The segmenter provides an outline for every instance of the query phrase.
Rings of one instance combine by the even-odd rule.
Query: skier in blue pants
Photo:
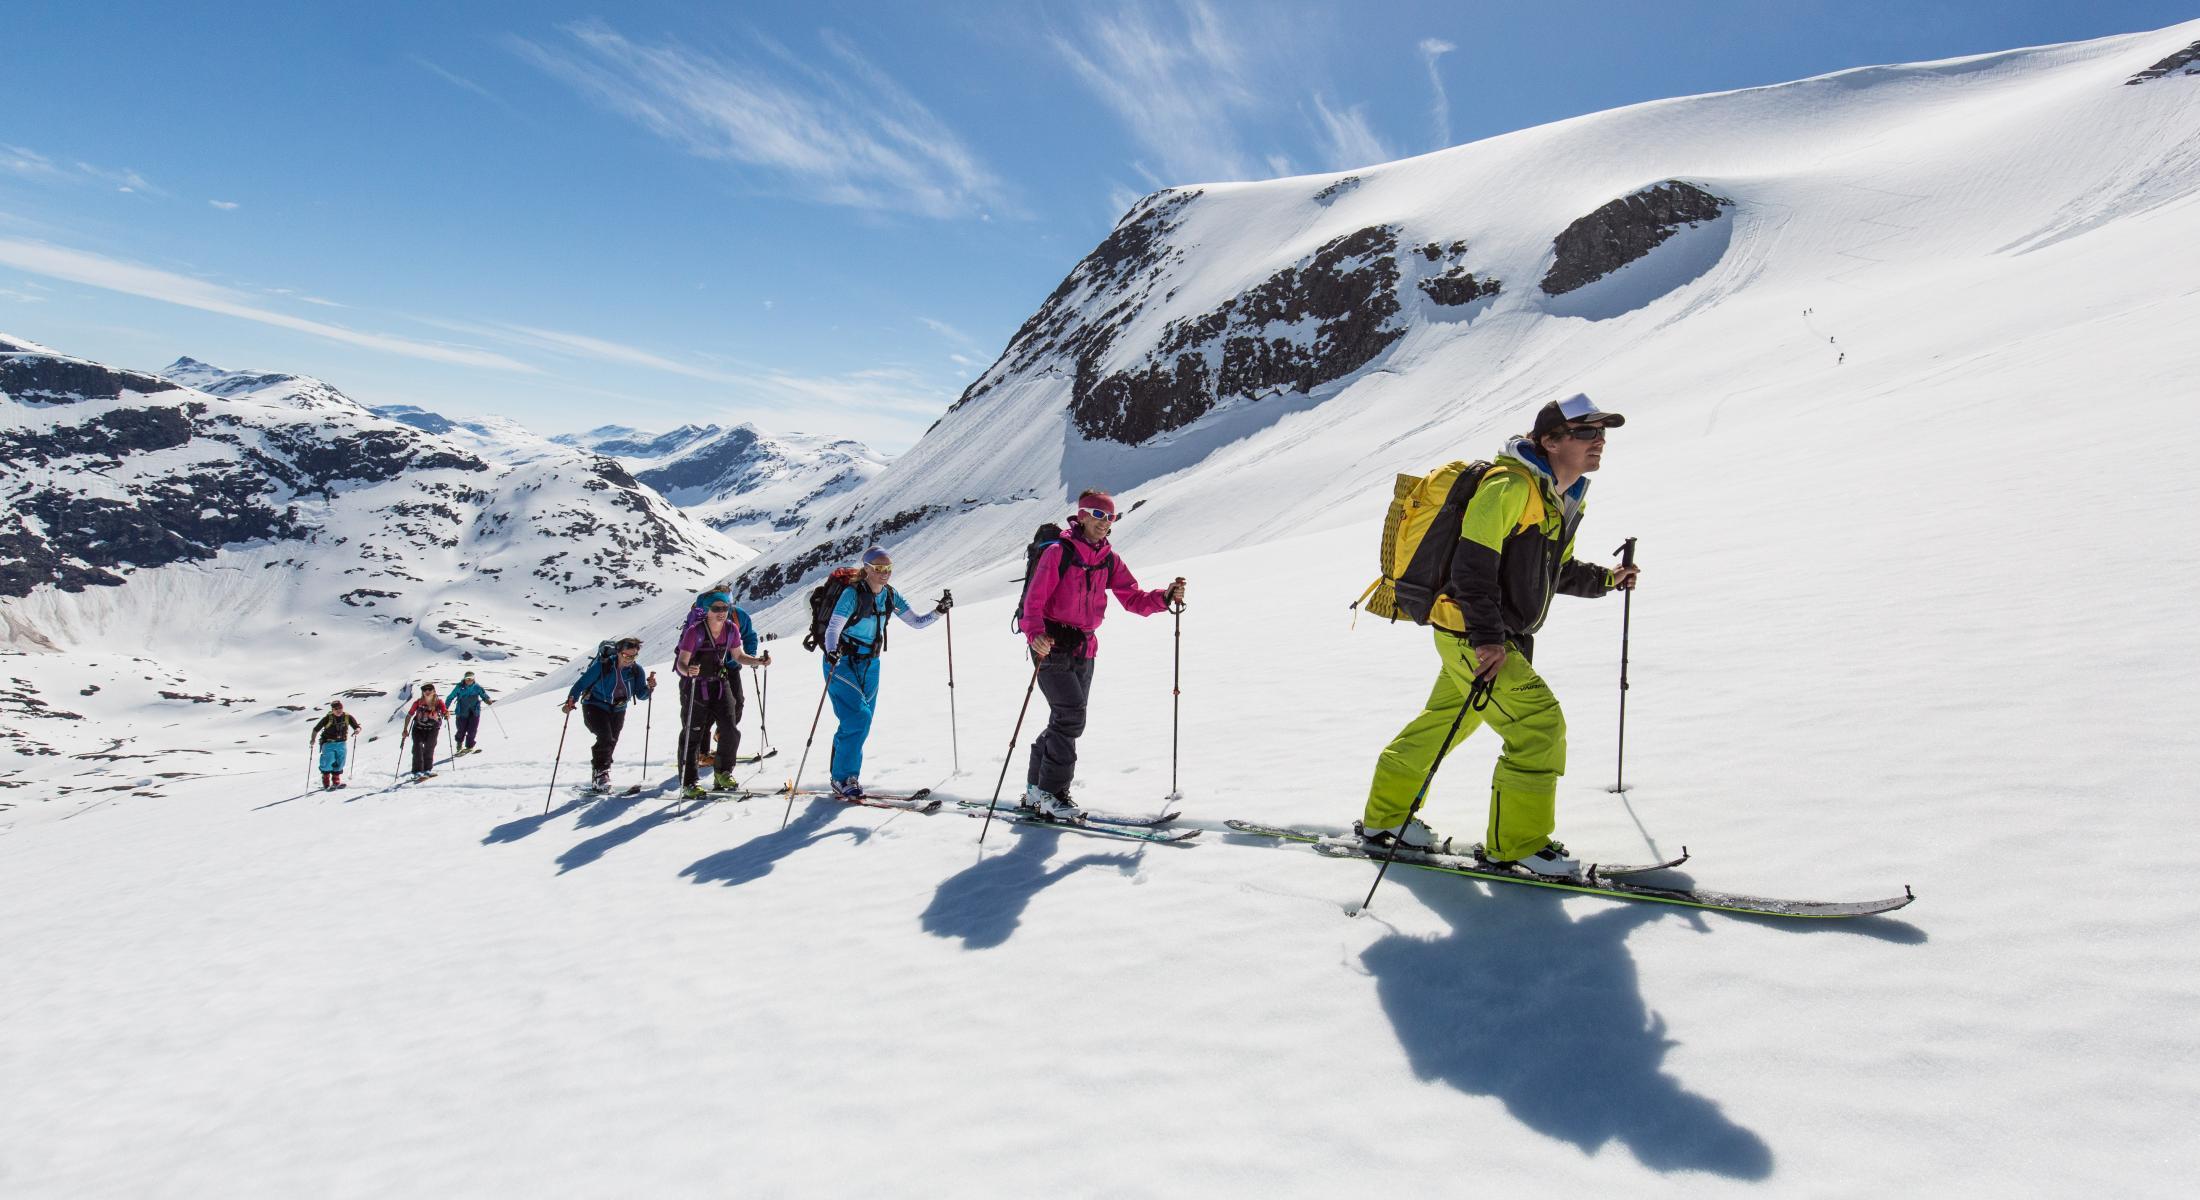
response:
[[[847,799],[860,799],[864,793],[859,781],[865,744],[877,703],[880,678],[879,656],[885,647],[886,618],[890,613],[912,628],[925,628],[952,604],[944,597],[932,611],[915,616],[905,598],[889,586],[893,565],[885,550],[874,546],[863,555],[863,567],[855,583],[842,591],[825,629],[823,670],[839,727],[833,739],[830,772],[833,792]]]

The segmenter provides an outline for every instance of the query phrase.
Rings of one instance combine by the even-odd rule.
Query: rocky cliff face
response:
[[[2175,74],[2180,75],[2200,74],[2200,42],[2196,42],[2175,53],[2160,60],[2145,70],[2137,73],[2124,82],[2127,86],[2140,84]]]
[[[497,465],[418,428],[374,415],[326,384],[305,377],[220,370],[186,358],[169,370],[221,390],[216,393],[10,341],[0,399],[14,417],[0,433],[0,491],[10,502],[0,525],[0,596],[24,597],[43,586],[65,593],[125,585],[137,573],[181,563],[207,562],[244,547],[292,544],[295,565],[330,574],[331,601],[401,609],[416,585],[448,582],[456,571],[501,586],[498,576],[515,565],[526,568],[525,600],[540,609],[591,590],[611,605],[635,604],[660,593],[667,577],[685,582],[722,566],[731,548],[657,496],[614,459],[571,450],[523,466]]]
[[[1582,288],[1643,257],[1681,229],[1717,219],[1734,203],[1681,180],[1670,180],[1609,202],[1568,225],[1553,241],[1554,261],[1539,286],[1546,295],[1557,296]]]

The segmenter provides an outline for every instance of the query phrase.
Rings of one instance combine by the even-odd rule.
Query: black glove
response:
[[[953,606],[952,598],[948,596],[943,596],[937,603],[934,610],[935,613],[944,614],[948,612]]]

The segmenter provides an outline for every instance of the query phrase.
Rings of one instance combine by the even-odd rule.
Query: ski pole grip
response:
[[[1637,539],[1629,536],[1617,552],[1620,556],[1621,566],[1630,567],[1634,565],[1634,551]]]

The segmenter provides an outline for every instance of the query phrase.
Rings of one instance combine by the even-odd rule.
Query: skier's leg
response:
[[[1451,742],[1454,748],[1479,726],[1479,715],[1470,710],[1461,720],[1460,711],[1473,678],[1474,656],[1466,640],[1440,631],[1432,631],[1442,667],[1420,714],[1408,722],[1379,755],[1363,814],[1363,824],[1372,830],[1402,825],[1429,775],[1455,719],[1459,721],[1459,732]],[[1425,811],[1428,797],[1424,796],[1422,806]]]
[[[830,772],[834,781],[859,776],[864,741],[867,737],[871,711],[858,675],[864,664],[857,660],[845,660],[838,664],[827,664],[829,696],[836,715],[837,726],[832,745]]]
[[[1077,760],[1077,740],[1085,730],[1089,710],[1088,703],[1095,660],[1065,655],[1061,659],[1051,656],[1041,664],[1037,677],[1038,686],[1049,703],[1049,723],[1034,741],[1028,782],[1058,797],[1073,782]]]
[[[1525,657],[1515,652],[1507,658],[1483,719],[1504,738],[1504,747],[1494,769],[1486,847],[1490,858],[1511,861],[1533,855],[1548,844],[1555,825],[1556,785],[1566,766],[1566,728],[1563,713],[1553,693]]]
[[[715,732],[717,750],[713,761],[717,774],[730,774],[735,768],[738,743],[736,694],[730,678],[722,686],[711,707],[709,718]]]

